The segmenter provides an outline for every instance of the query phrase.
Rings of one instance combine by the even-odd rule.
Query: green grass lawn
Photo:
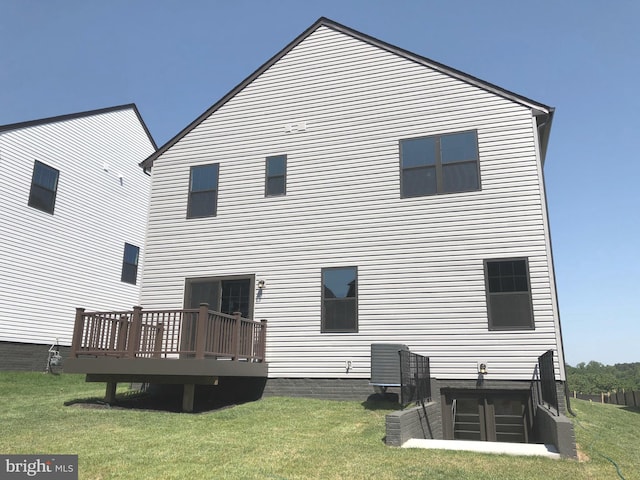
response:
[[[589,458],[582,461],[438,451],[392,448],[384,445],[384,416],[391,410],[369,408],[359,403],[286,398],[270,398],[225,409],[198,414],[171,413],[158,411],[83,408],[79,406],[64,406],[65,401],[104,395],[103,384],[86,384],[81,376],[0,372],[0,454],[78,454],[80,479],[343,479],[617,479],[616,468],[602,454],[616,461],[625,480],[640,479],[640,411],[580,401],[572,402],[579,422],[576,432],[581,452]]]

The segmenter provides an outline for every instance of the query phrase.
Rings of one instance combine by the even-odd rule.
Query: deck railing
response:
[[[135,307],[130,311],[98,312],[86,312],[81,308],[76,309],[76,315],[71,354],[75,358],[85,355],[90,356],[107,356],[121,358],[192,358],[201,359],[210,358],[261,362],[265,361],[266,320],[256,321],[242,317],[239,313],[231,315],[210,311],[207,304],[201,304],[198,309],[167,310],[144,310],[140,307]]]

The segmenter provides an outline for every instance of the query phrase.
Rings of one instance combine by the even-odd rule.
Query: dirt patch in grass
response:
[[[577,449],[578,461],[581,462],[587,462],[591,460],[591,459],[582,449],[580,445],[577,445]]]
[[[75,399],[65,402],[63,405],[76,408],[101,409],[139,410],[150,411],[162,411],[172,413],[183,413],[182,408],[182,400],[180,396],[164,393],[134,392],[135,393],[118,394],[114,403],[107,403],[103,399],[94,397],[81,399]],[[196,395],[194,403],[194,413],[203,413],[235,407],[238,403],[231,403],[223,399],[217,399],[202,395]]]

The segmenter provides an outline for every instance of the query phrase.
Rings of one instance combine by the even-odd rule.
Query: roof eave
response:
[[[539,141],[540,157],[543,167],[545,163],[548,145],[555,109],[551,107],[549,112],[544,115],[545,117],[539,125]]]
[[[512,92],[468,74],[390,44],[338,23],[325,17],[320,17],[316,22],[299,35],[286,46],[246,78],[217,102],[209,108],[141,163],[139,164],[146,172],[150,170],[155,160],[185,136],[194,128],[227,102],[256,78],[269,68],[301,42],[314,31],[321,26],[325,26],[366,42],[415,62],[446,74],[513,101],[529,108],[534,112],[539,112],[552,116],[553,108]]]
[[[306,37],[323,23],[324,17],[321,18],[299,35],[280,51],[273,56],[214,104],[178,133],[139,165],[146,171],[152,167],[154,161],[198,125],[232,98],[244,88],[301,42]]]
[[[87,117],[123,110],[132,109],[138,118],[145,132],[154,148],[157,149],[157,145],[140,114],[135,103],[121,105],[74,113],[21,122],[0,126],[0,133],[10,131],[26,128],[54,123]]]
[[[539,110],[545,113],[550,113],[553,108],[518,94],[476,77],[428,58],[388,43],[366,34],[355,30],[328,19],[325,19],[325,25],[332,27],[348,35],[374,45],[415,62],[429,67],[435,70],[496,94],[532,109]]]

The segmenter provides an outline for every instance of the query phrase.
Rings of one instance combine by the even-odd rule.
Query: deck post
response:
[[[238,361],[240,353],[241,333],[241,312],[232,312],[235,319],[234,329],[233,346],[234,349],[233,354],[233,360]]]
[[[78,307],[76,310],[75,318],[74,329],[72,340],[71,355],[72,358],[77,358],[78,353],[81,347],[83,331],[84,323],[83,315],[86,309]]]
[[[133,306],[133,312],[129,331],[128,354],[128,358],[135,358],[137,350],[139,346],[141,333],[142,313],[142,306]]]
[[[204,355],[206,336],[206,324],[208,316],[208,311],[209,305],[206,303],[201,303],[199,307],[198,316],[196,325],[196,329],[195,333],[196,337],[195,341],[196,359],[204,359]]]
[[[195,384],[184,384],[183,396],[182,407],[183,412],[193,412],[194,408],[195,388]]]
[[[107,382],[106,387],[105,399],[105,403],[110,404],[114,403],[115,401],[117,382]]]
[[[260,357],[260,361],[264,362],[266,354],[266,338],[267,320],[263,319],[259,322],[261,323],[261,327],[259,339],[259,346],[258,353]]]

